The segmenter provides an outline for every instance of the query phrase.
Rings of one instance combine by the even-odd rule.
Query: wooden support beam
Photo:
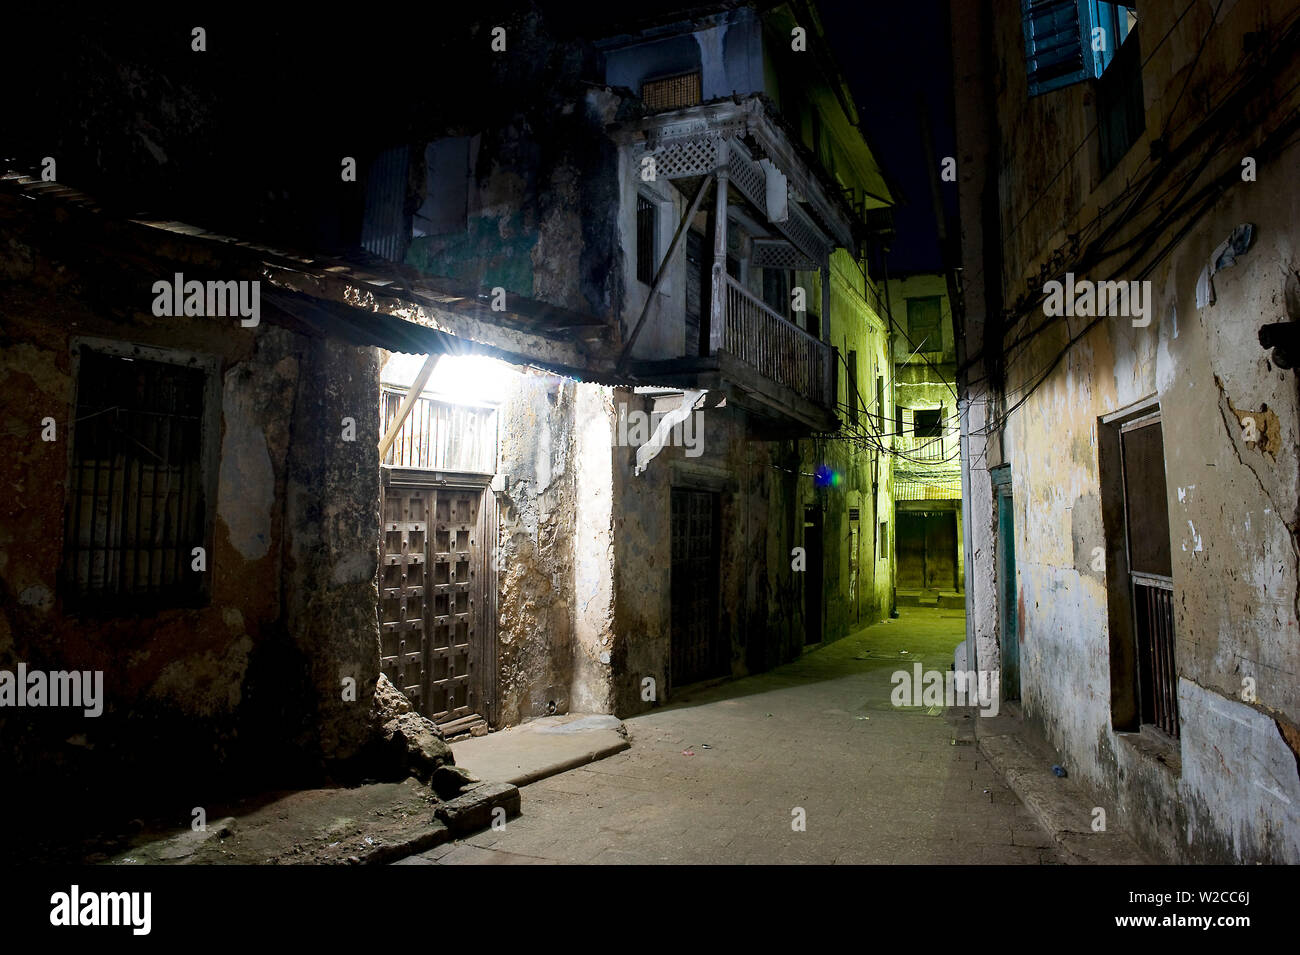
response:
[[[380,462],[382,463],[415,403],[422,392],[441,354],[435,353],[427,356],[413,384],[404,397],[398,409],[396,416],[379,443],[378,449]]]

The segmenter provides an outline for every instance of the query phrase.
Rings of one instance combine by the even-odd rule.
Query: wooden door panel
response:
[[[489,630],[484,615],[487,604],[488,569],[484,492],[481,488],[390,486],[385,490],[383,554],[380,565],[382,669],[411,699],[416,710],[443,726],[449,736],[486,726],[495,679],[490,667],[493,656],[485,643]]]

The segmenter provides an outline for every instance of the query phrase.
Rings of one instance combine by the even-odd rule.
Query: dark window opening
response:
[[[685,337],[685,355],[694,356],[701,354],[701,318],[705,299],[704,290],[709,286],[703,251],[704,238],[700,233],[692,229],[687,233],[686,244],[687,271],[686,278]]]
[[[193,548],[207,545],[205,496],[201,470],[205,373],[201,370],[165,362],[122,358],[85,350],[81,353],[65,541],[65,598],[70,608],[88,607],[125,610],[194,605],[202,600],[204,573],[192,570]]]
[[[790,313],[790,298],[792,283],[791,279],[792,273],[787,270],[768,268],[763,268],[763,300],[772,310],[783,316],[788,317]]]
[[[820,317],[818,313],[810,310],[805,313],[806,321],[806,331],[812,337],[820,339],[821,334],[820,325]]]
[[[917,409],[913,411],[914,429],[914,434],[919,437],[939,437],[941,432],[942,409],[926,410]]]
[[[858,354],[856,350],[850,350],[847,357],[848,367],[848,386],[849,416],[851,425],[857,427],[859,420],[859,407],[860,401],[858,387]]]
[[[1177,676],[1175,668],[1172,590],[1172,570],[1162,432],[1159,420],[1124,429],[1121,441],[1126,532],[1135,624],[1139,705],[1142,723],[1154,724],[1171,736],[1178,737]]]
[[[655,246],[656,212],[655,204],[644,196],[638,194],[637,201],[636,245],[636,259],[637,277],[640,282],[649,285],[653,283],[656,264],[654,260]]]
[[[1097,82],[1097,121],[1099,138],[1100,166],[1103,175],[1113,169],[1141,136],[1145,129],[1145,111],[1142,86],[1140,48],[1136,30],[1116,53],[1112,62]]]
[[[878,430],[883,433],[887,430],[886,427],[884,395],[885,391],[885,381],[883,375],[877,375],[876,380],[876,401],[875,412],[877,421],[879,426]]]

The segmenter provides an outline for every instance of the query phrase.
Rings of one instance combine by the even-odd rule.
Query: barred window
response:
[[[70,609],[89,608],[126,611],[198,604],[204,596],[204,574],[192,570],[192,548],[206,546],[206,507],[203,474],[203,417],[207,372],[191,365],[124,357],[83,349],[80,357],[65,540],[65,599]]]
[[[641,98],[647,110],[655,111],[682,108],[699,104],[701,100],[701,72],[695,71],[646,81],[642,86]]]

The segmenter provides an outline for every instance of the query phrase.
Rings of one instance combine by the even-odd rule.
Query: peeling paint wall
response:
[[[578,511],[575,493],[574,408],[580,384],[542,375],[519,375],[518,384],[499,411],[499,506],[498,599],[499,709],[501,725],[512,725],[532,718],[571,711],[574,628],[574,549],[572,536]]]
[[[636,448],[613,446],[615,587],[614,710],[621,715],[643,711],[671,699],[672,563],[671,493],[674,486],[715,492],[720,510],[718,549],[720,573],[718,636],[729,660],[726,674],[736,676],[762,671],[797,656],[804,642],[799,622],[802,581],[790,572],[790,552],[796,541],[794,473],[799,463],[792,443],[750,440],[745,413],[729,408],[706,407],[697,411],[701,454],[688,458],[685,447],[666,446],[640,475],[634,473]],[[654,411],[653,398],[615,388],[614,403],[625,402],[630,410]],[[654,679],[657,694],[653,702],[642,698],[643,680]]]
[[[423,149],[415,150],[407,208],[439,203],[446,192],[462,203],[459,225],[435,235],[413,234],[404,262],[432,275],[450,277],[487,290],[500,286],[510,293],[600,317],[613,317],[623,296],[616,224],[618,201],[616,149],[603,130],[614,119],[620,100],[614,93],[581,82],[584,51],[581,44],[554,40],[535,16],[526,16],[510,27],[510,47],[520,55],[493,57],[489,90],[480,92],[483,101],[496,103],[491,115],[464,116],[464,127],[447,130],[450,135],[469,139],[463,185],[449,186],[441,168],[425,167]]]
[[[1300,862],[1300,807],[1295,728],[1300,725],[1300,432],[1296,374],[1274,366],[1256,338],[1260,325],[1286,321],[1283,290],[1288,276],[1300,269],[1300,191],[1294,173],[1300,154],[1294,144],[1277,156],[1259,160],[1257,181],[1238,181],[1186,231],[1149,275],[1153,296],[1149,326],[1110,316],[1087,332],[1057,326],[1038,336],[1009,367],[1006,392],[1014,401],[1074,334],[1080,341],[1010,420],[1003,437],[1014,480],[1023,706],[1080,777],[1150,847],[1179,861]],[[1033,284],[1046,255],[1114,199],[1148,157],[1145,140],[1167,125],[1189,62],[1201,55],[1187,107],[1193,112],[1223,93],[1201,78],[1225,76],[1238,63],[1244,34],[1284,20],[1288,4],[1243,1],[1227,8],[1211,32],[1209,9],[1195,9],[1154,54],[1143,75],[1147,133],[1107,178],[1085,156],[1050,187],[1047,181],[1088,129],[1083,87],[1026,99],[1018,11],[1009,7],[994,23],[995,48],[1006,83],[997,114],[1008,164],[1001,183],[1004,226],[1024,220],[1005,248],[1004,292],[1012,300]],[[1107,579],[1086,561],[1094,546],[1107,546],[1101,513],[1098,420],[1152,396],[1158,399],[1162,420],[1174,588],[1176,669],[1181,738],[1164,752],[1112,727]],[[1245,221],[1255,225],[1255,246],[1213,279],[1217,302],[1197,308],[1196,283],[1214,248]],[[1279,100],[1250,118],[1249,126],[1267,129],[1296,108]],[[1175,4],[1153,2],[1140,10],[1144,23],[1174,22]],[[1240,165],[1240,156],[1230,149],[1217,152],[1213,171]],[[1274,89],[1295,89],[1295,62]],[[1247,440],[1246,415],[1255,419],[1254,440]]]
[[[290,330],[266,307],[256,329],[240,328],[237,318],[154,318],[150,283],[177,270],[167,258],[169,239],[157,239],[155,266],[146,257],[115,261],[116,243],[95,244],[92,232],[39,230],[27,211],[4,208],[8,241],[0,268],[0,365],[0,441],[9,495],[0,516],[0,666],[104,671],[104,714],[93,720],[54,711],[0,711],[6,756],[38,786],[40,778],[93,778],[130,771],[143,787],[193,778],[230,782],[271,762],[286,773],[318,771],[321,758],[345,758],[356,751],[378,665],[374,580],[377,552],[378,492],[371,349],[328,345]],[[75,616],[64,607],[61,573],[75,387],[73,345],[85,337],[202,357],[214,363],[217,432],[212,435],[210,597],[203,606],[121,616]],[[357,678],[358,702],[342,704],[341,675]],[[357,418],[357,442],[341,442],[341,416]],[[56,442],[40,440],[42,417],[59,422]]]

